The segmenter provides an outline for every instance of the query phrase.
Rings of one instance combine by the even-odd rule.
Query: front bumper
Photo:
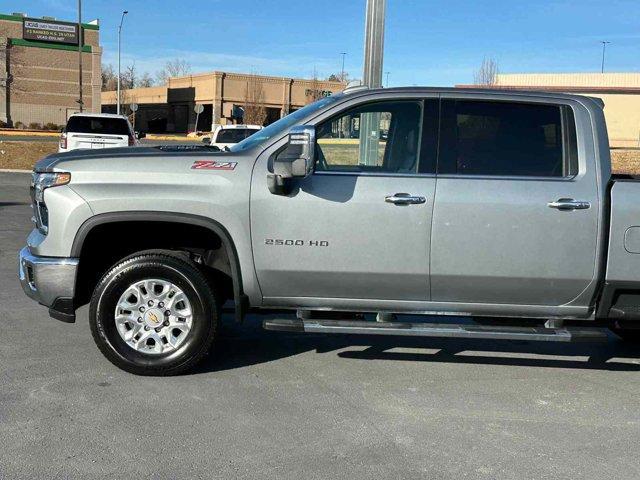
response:
[[[79,261],[77,258],[65,258],[45,257],[32,255],[28,247],[24,247],[19,254],[19,277],[23,290],[28,296],[42,305],[49,307],[49,314],[54,318],[70,323],[75,321],[75,311],[73,303],[75,288],[76,275]]]

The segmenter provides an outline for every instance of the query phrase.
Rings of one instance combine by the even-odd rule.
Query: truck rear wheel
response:
[[[116,366],[131,373],[142,375],[173,375],[181,373],[192,367],[206,356],[215,338],[219,317],[215,291],[195,263],[177,256],[167,254],[153,253],[136,255],[120,261],[104,275],[94,290],[90,306],[90,325],[95,342],[103,354]]]

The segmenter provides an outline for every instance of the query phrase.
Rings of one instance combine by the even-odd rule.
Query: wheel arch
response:
[[[242,275],[238,253],[233,239],[228,231],[221,223],[209,218],[191,214],[177,212],[155,211],[123,211],[119,212],[111,212],[95,215],[84,222],[77,231],[71,249],[71,257],[80,258],[87,239],[95,228],[111,224],[126,222],[151,222],[174,223],[203,228],[208,230],[219,238],[229,260],[233,290],[233,296],[235,307],[235,315],[236,321],[242,321],[249,307],[248,298],[243,289]]]

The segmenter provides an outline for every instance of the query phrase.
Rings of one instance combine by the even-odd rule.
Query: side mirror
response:
[[[210,145],[211,143],[211,137],[203,137],[201,141],[202,141],[202,143],[206,145]]]
[[[142,131],[137,131],[139,132],[135,132],[137,140],[138,139],[142,139],[146,137],[146,133]]]
[[[273,166],[273,174],[268,174],[267,179],[270,192],[274,194],[285,195],[290,191],[291,178],[305,178],[313,173],[315,161],[315,127],[303,125],[292,127],[289,134],[288,142],[284,150],[275,158]]]

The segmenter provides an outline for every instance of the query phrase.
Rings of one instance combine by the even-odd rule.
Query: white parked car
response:
[[[62,133],[59,144],[59,152],[65,152],[78,149],[98,149],[133,146],[137,145],[137,137],[145,136],[140,134],[136,135],[126,116],[111,114],[78,113],[69,117],[67,124]]]
[[[214,130],[211,137],[207,137],[203,138],[203,142],[219,148],[222,150],[235,144],[254,134],[264,127],[257,125],[219,125]]]

